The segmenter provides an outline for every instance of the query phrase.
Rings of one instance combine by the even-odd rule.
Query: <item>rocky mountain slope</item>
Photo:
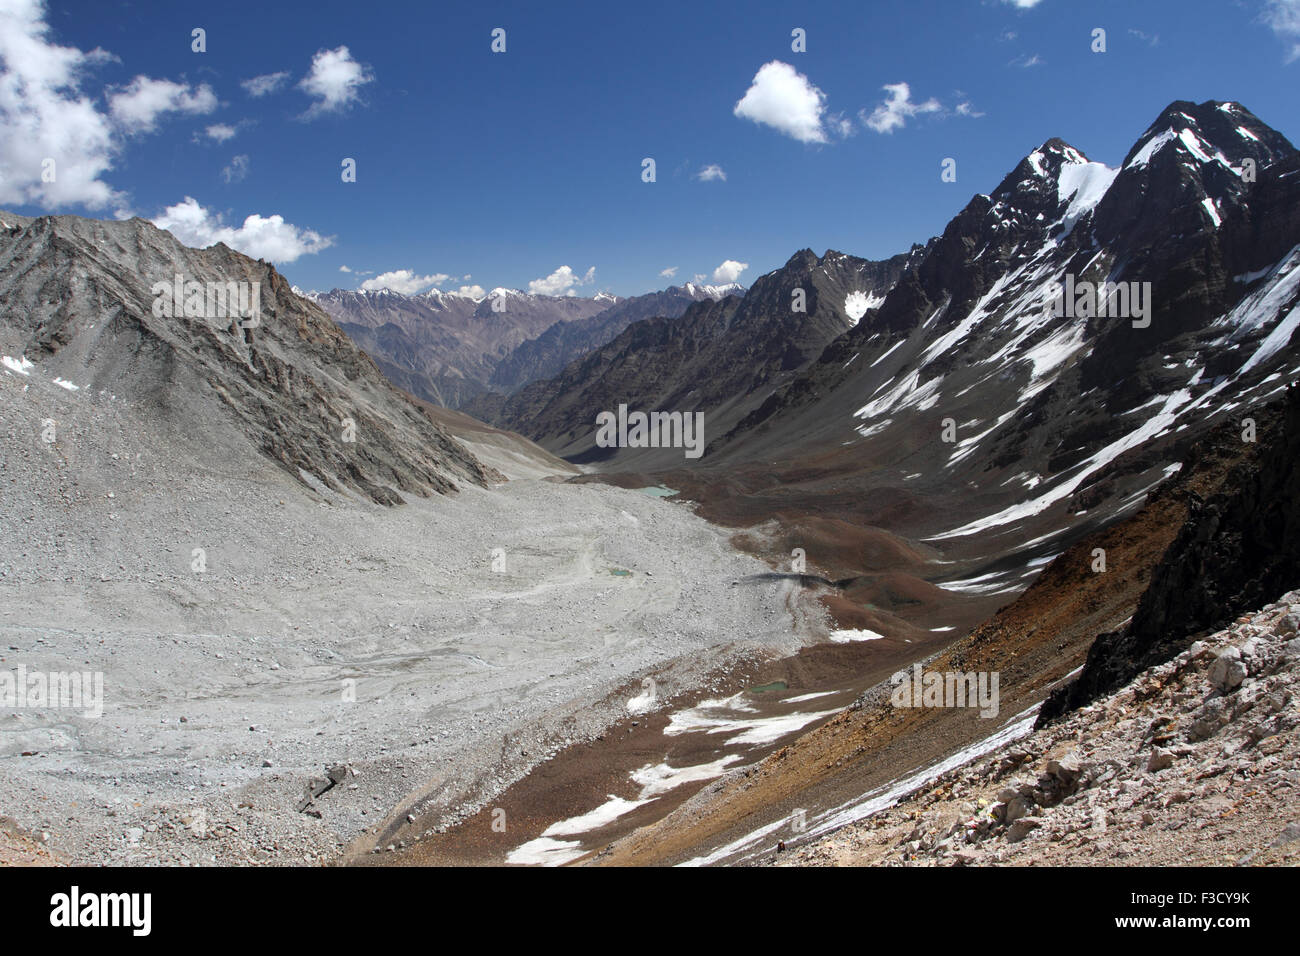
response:
[[[973,535],[998,535],[1050,509],[1080,514],[1102,500],[1121,501],[1149,483],[1179,453],[1176,444],[1229,412],[1246,418],[1248,409],[1277,395],[1300,363],[1294,336],[1300,313],[1300,152],[1238,103],[1172,103],[1137,141],[1118,170],[1106,168],[1060,140],[1049,140],[1026,157],[991,194],[976,196],[875,310],[710,450],[728,461],[787,453],[797,446],[850,441],[846,452],[916,473],[915,488],[967,487],[959,506],[935,511],[934,532],[947,541]],[[1128,303],[1108,296],[1108,315],[1089,308],[1084,293],[1123,283]],[[1057,307],[1061,288],[1077,291],[1071,308]]]
[[[1183,525],[1194,520],[1205,535],[1215,527],[1215,518],[1198,512],[1199,503],[1233,491],[1245,477],[1271,471],[1274,452],[1290,442],[1287,409],[1276,405],[1260,411],[1258,444],[1245,442],[1232,422],[1217,427],[1196,444],[1172,476],[1151,492],[1145,505],[1129,516],[1076,541],[1046,565],[1025,591],[982,623],[933,652],[922,651],[913,657],[926,672],[998,672],[1001,680],[997,719],[983,719],[972,707],[899,708],[892,704],[893,683],[883,681],[868,688],[849,708],[760,762],[722,776],[660,821],[619,839],[594,861],[608,864],[755,861],[770,858],[779,839],[794,847],[870,817],[954,767],[964,765],[1031,731],[1042,702],[1082,672],[1098,634],[1121,631],[1152,589],[1157,570],[1173,552]],[[1269,564],[1251,550],[1244,574],[1256,575]],[[792,682],[788,692],[801,697],[820,688]],[[796,811],[807,824],[802,830],[793,828]],[[1105,570],[1097,570],[1097,550],[1105,554]],[[1209,592],[1221,594],[1208,576]]]
[[[887,293],[920,250],[877,263],[829,250],[822,258],[803,249],[783,267],[756,280],[745,296],[698,303],[677,318],[662,317],[634,323],[608,344],[571,363],[555,378],[528,386],[509,398],[491,420],[524,433],[552,451],[573,460],[636,462],[638,467],[680,463],[681,449],[615,450],[595,447],[595,417],[600,411],[616,409],[620,403],[645,411],[705,411],[708,435],[719,435],[815,357],[833,339],[855,325],[864,313]]]
[[[1164,664],[1139,672],[1131,681],[1064,719],[921,782],[898,801],[858,823],[805,842],[797,834],[768,848],[762,860],[781,865],[1030,865],[1034,866],[1133,865],[1154,866],[1295,865],[1300,862],[1300,739],[1295,732],[1300,722],[1300,591],[1292,591],[1191,645]]]
[[[1041,724],[1118,687],[1144,669],[1162,664],[1203,632],[1221,627],[1237,615],[1262,605],[1265,596],[1300,584],[1300,385],[1290,388],[1282,419],[1257,458],[1239,465],[1223,490],[1203,501],[1196,499],[1177,536],[1154,571],[1152,581],[1125,629],[1100,635],[1078,680],[1055,693],[1043,706]]]
[[[271,264],[241,255],[220,244],[201,250],[190,249],[144,220],[109,222],[69,216],[24,217],[0,212],[0,347],[7,375],[48,377],[87,402],[123,401],[133,405],[141,417],[167,427],[200,456],[226,463],[260,451],[301,482],[352,489],[380,503],[397,503],[403,494],[449,493],[462,483],[483,484],[498,477],[392,386],[373,363],[318,306],[297,296]],[[232,315],[237,296],[226,301],[211,295],[211,290],[230,290],[234,282],[253,316]],[[198,300],[172,294],[178,281],[198,284]]]

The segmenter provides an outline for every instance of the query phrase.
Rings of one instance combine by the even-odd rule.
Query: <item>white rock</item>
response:
[[[1247,670],[1242,660],[1241,650],[1235,647],[1227,647],[1216,658],[1209,671],[1209,680],[1217,689],[1226,694],[1238,688],[1247,675]]]

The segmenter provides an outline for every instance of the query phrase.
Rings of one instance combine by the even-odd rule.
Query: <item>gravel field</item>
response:
[[[531,479],[385,508],[351,493],[308,488],[261,456],[250,456],[245,438],[217,419],[200,433],[163,423],[110,394],[62,388],[38,367],[0,370],[0,673],[102,672],[103,716],[85,717],[84,708],[0,705],[0,814],[39,838],[55,856],[77,863],[288,863],[333,861],[412,809],[457,820],[569,741],[596,735],[621,713],[627,689],[670,661],[680,681],[737,655],[793,652],[801,644],[788,582],[733,587],[733,581],[768,569],[729,547],[727,535],[681,506],[632,490]],[[310,780],[327,780],[326,767],[335,767],[333,786],[300,809]]]

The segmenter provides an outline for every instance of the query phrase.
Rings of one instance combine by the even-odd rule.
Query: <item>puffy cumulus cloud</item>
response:
[[[113,58],[99,49],[88,52],[51,43],[40,0],[0,0],[0,202],[9,205],[35,204],[47,208],[78,203],[94,210],[122,201],[121,195],[100,178],[112,168],[118,147],[112,122],[80,88],[88,69]],[[54,181],[42,179],[48,160],[53,160]]]
[[[152,220],[155,225],[170,232],[181,242],[192,247],[203,248],[220,242],[249,256],[279,263],[292,262],[304,255],[315,254],[334,244],[332,239],[311,230],[286,223],[281,215],[265,217],[256,214],[248,216],[239,228],[224,225],[221,216],[204,208],[194,198],[186,196],[183,202],[167,207],[162,214]]]
[[[939,102],[932,98],[920,103],[912,102],[910,88],[907,83],[886,84],[883,88],[887,94],[886,100],[880,104],[868,115],[864,109],[860,114],[862,121],[870,128],[879,133],[891,133],[896,129],[904,126],[909,118],[921,114],[938,112],[942,108]]]
[[[698,171],[695,175],[696,179],[703,182],[718,181],[726,181],[727,177],[725,172],[718,164],[709,164]]]
[[[730,259],[725,261],[712,272],[712,280],[716,283],[729,283],[736,282],[741,274],[749,267],[749,263],[743,263]]]
[[[250,165],[250,156],[241,154],[233,157],[230,164],[222,169],[221,176],[227,184],[241,182],[247,177]]]
[[[672,278],[678,272],[678,267],[670,267],[664,269],[659,272],[659,276],[666,278]]]
[[[270,94],[282,88],[289,77],[288,71],[281,71],[257,76],[241,81],[241,86],[250,97],[259,98]]]
[[[475,285],[462,285],[457,291],[458,294],[478,300],[485,298],[487,294],[481,285],[473,284]]]
[[[373,81],[372,72],[353,58],[347,46],[340,46],[335,50],[319,50],[313,58],[310,70],[297,86],[316,100],[303,115],[303,119],[311,119],[327,113],[344,111],[358,99],[361,87]]]
[[[154,131],[161,116],[171,113],[201,115],[213,112],[218,106],[217,96],[206,83],[194,89],[189,85],[163,79],[154,79],[139,75],[123,90],[113,92],[108,95],[109,112],[114,122],[127,133],[142,133]]]
[[[219,143],[227,141],[237,135],[238,129],[236,126],[228,124],[214,124],[207,127],[203,132],[209,139]]]
[[[571,296],[576,294],[575,288],[579,286],[588,285],[594,282],[595,274],[595,267],[591,267],[581,279],[568,265],[563,265],[545,278],[530,280],[528,290],[531,294],[539,295],[560,296],[564,295]]]
[[[351,273],[354,271],[344,264],[339,266],[339,271],[345,273]]]
[[[1300,0],[1268,0],[1264,15],[1264,21],[1277,36],[1289,45],[1287,63],[1300,59]]]
[[[745,94],[736,104],[733,111],[735,116],[768,126],[803,143],[825,143],[829,141],[822,123],[822,116],[825,109],[825,95],[794,67],[781,61],[772,61],[759,68]]]
[[[359,288],[364,291],[388,290],[406,295],[412,295],[447,281],[451,277],[446,274],[434,274],[421,276],[408,269],[402,269],[383,273],[362,282]]]

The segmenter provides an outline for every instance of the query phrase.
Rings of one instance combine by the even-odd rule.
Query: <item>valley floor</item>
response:
[[[673,679],[686,685],[733,657],[792,654],[806,631],[790,584],[778,581],[731,586],[767,568],[730,547],[725,534],[681,507],[635,491],[527,480],[384,508],[350,495],[304,488],[266,461],[250,471],[212,457],[185,460],[173,438],[131,426],[130,411],[55,390],[39,392],[10,376],[0,419],[0,672],[102,674],[103,716],[70,708],[0,705],[0,812],[57,859],[79,863],[291,863],[332,861],[375,840],[409,814],[447,822],[461,818],[554,752],[602,733],[649,674],[676,660]],[[336,784],[300,809],[305,789],[334,766]],[[47,414],[67,423],[54,446],[38,440]]]

